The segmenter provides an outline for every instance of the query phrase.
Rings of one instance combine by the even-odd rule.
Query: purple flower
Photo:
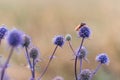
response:
[[[90,31],[89,27],[86,25],[85,25],[81,27],[78,33],[79,37],[85,38],[89,38],[91,32]]]
[[[101,63],[102,64],[109,64],[110,60],[109,62],[109,58],[106,53],[102,53],[96,56],[96,61]]]
[[[64,41],[65,41],[63,36],[62,35],[58,35],[53,38],[53,43],[58,46],[62,47],[64,45]]]
[[[22,45],[23,40],[22,37],[22,32],[16,29],[14,29],[10,31],[7,37],[8,44],[13,47],[18,47],[16,46]]]
[[[3,26],[0,26],[0,39],[3,39],[7,31],[8,31],[5,25],[1,25]]]

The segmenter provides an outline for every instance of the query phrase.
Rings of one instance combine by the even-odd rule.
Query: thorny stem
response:
[[[77,75],[77,58],[79,57],[77,57],[82,47],[84,40],[84,38],[82,38],[82,39],[79,50],[78,51],[75,58],[75,64],[74,65],[75,69],[74,67],[75,71],[75,76],[76,80],[78,80]],[[83,65],[81,65],[80,70],[82,66]],[[81,73],[81,72],[80,71],[80,73]]]
[[[5,71],[8,66],[10,59],[13,53],[14,47],[12,47],[10,51],[9,55],[2,69],[1,74],[1,80],[3,80]]]
[[[100,62],[98,65],[91,75],[90,80],[92,80],[93,76],[97,73],[100,68],[102,64]]]
[[[49,60],[47,65],[42,73],[38,79],[38,80],[42,80],[41,79],[47,70],[50,64],[50,63],[52,60],[56,51],[58,47],[58,45],[57,45],[54,50]]]

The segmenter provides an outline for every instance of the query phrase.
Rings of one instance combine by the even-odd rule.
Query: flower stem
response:
[[[77,80],[77,68],[76,70],[77,66],[77,57],[76,55],[75,62],[75,67],[74,65],[75,71],[75,76],[76,80]]]
[[[32,74],[32,78],[35,80],[35,59],[33,59],[33,65]]]
[[[78,51],[75,58],[75,64],[74,65],[75,69],[74,67],[75,71],[75,76],[76,80],[78,80],[77,75],[77,58],[79,57],[77,57],[82,47],[84,40],[84,38],[82,38],[82,39],[79,50]],[[82,65],[81,66],[82,68]],[[81,72],[80,71],[80,73],[81,73]]]
[[[1,80],[3,80],[5,71],[8,66],[10,59],[13,53],[14,47],[12,47],[10,51],[9,55],[2,69],[1,74]]]
[[[80,59],[80,74],[82,70],[82,59]]]
[[[31,74],[32,72],[32,65],[30,59],[29,53],[28,52],[28,48],[26,46],[25,49],[26,53],[25,53],[27,61],[31,70]]]
[[[50,63],[52,60],[56,51],[58,47],[58,45],[57,45],[54,50],[49,60],[47,65],[42,73],[38,79],[38,80],[42,80],[41,79],[47,70],[50,64]]]
[[[75,52],[70,41],[68,41],[68,43],[74,55],[75,55]]]
[[[101,63],[98,64],[98,65],[91,75],[91,76],[90,80],[92,80],[93,76],[97,73],[101,66]]]

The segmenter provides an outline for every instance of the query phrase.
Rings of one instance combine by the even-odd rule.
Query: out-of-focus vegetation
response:
[[[108,53],[108,55],[110,58],[110,62],[109,66],[103,66],[99,71],[95,77],[95,80],[119,80],[120,78],[119,76],[120,72],[120,48],[119,50],[120,42],[120,36],[119,38],[120,33],[119,28],[120,30],[120,1],[118,0],[0,0],[0,24],[6,24],[10,29],[16,27],[20,29],[26,33],[31,36],[34,45],[36,45],[40,50],[41,54],[42,62],[39,63],[40,68],[40,72],[44,69],[45,65],[55,46],[52,43],[52,39],[54,35],[61,34],[66,35],[64,34],[70,33],[73,37],[72,43],[75,49],[79,46],[80,40],[77,36],[75,31],[74,30],[75,27],[82,22],[85,22],[90,26],[92,31],[92,35],[90,39],[85,41],[85,44],[89,52],[88,58],[90,62],[89,64],[85,62],[84,63],[84,68],[88,68],[93,69],[97,66],[97,62],[95,62],[95,56],[99,53],[104,52]],[[74,78],[74,72],[73,65],[74,61],[72,61],[73,57],[72,52],[68,46],[67,42],[64,46],[57,51],[56,57],[50,65],[49,69],[45,75],[43,80],[50,80],[54,77],[56,76],[60,76],[64,77],[65,80],[73,80]],[[20,54],[15,54],[15,53],[19,51],[16,51],[12,57],[11,64],[8,70],[8,74],[12,79],[13,80],[26,80],[30,77],[30,72],[26,66],[26,61],[25,61],[23,51],[19,50]],[[3,55],[5,60],[8,55],[8,51],[5,43],[4,40],[2,44],[1,42],[0,50],[0,54]],[[38,73],[39,75],[39,70]]]

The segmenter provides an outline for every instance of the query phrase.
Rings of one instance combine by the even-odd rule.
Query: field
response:
[[[23,31],[30,36],[31,36],[33,44],[40,49],[40,56],[42,60],[39,64],[40,68],[36,73],[37,77],[44,68],[47,63],[50,56],[55,46],[54,46],[52,42],[52,38],[56,35],[61,34],[65,36],[68,33],[72,35],[72,43],[74,47],[74,49],[77,49],[80,43],[81,39],[77,38],[76,32],[74,29],[76,26],[82,22],[86,22],[88,26],[90,26],[92,33],[91,37],[85,41],[84,45],[85,45],[89,52],[88,58],[90,62],[89,64],[85,62],[84,63],[84,68],[88,68],[93,69],[97,66],[97,62],[95,62],[95,57],[98,53],[105,52],[107,53],[110,58],[110,63],[108,66],[104,65],[101,68],[94,78],[94,80],[119,80],[120,78],[120,48],[119,50],[120,42],[120,9],[120,1],[118,0],[0,0],[0,24],[5,24],[7,25],[9,29],[15,28],[15,27]],[[69,48],[67,42],[63,47],[58,49],[56,53],[56,57],[50,65],[50,66],[47,72],[43,78],[43,80],[51,80],[56,76],[60,76],[64,77],[65,80],[73,80],[74,78],[74,71],[73,67],[74,61],[70,59],[74,59],[72,52]],[[27,80],[29,79],[31,74],[29,70],[26,66],[26,60],[24,57],[24,51],[23,49],[19,49],[14,51],[14,54],[10,62],[10,66],[7,71],[9,76],[10,76],[11,80]],[[5,41],[3,40],[0,47],[0,55],[4,57],[2,61],[6,59],[8,55],[9,51],[8,47]]]

